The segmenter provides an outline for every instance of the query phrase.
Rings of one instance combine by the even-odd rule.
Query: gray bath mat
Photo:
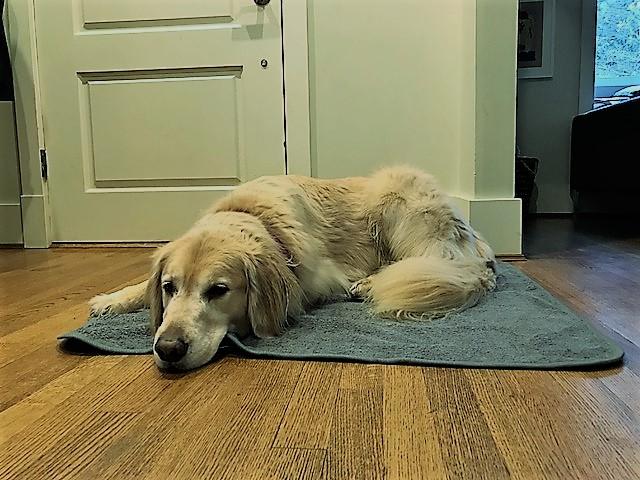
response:
[[[268,358],[347,361],[356,361],[372,363],[428,365],[471,367],[551,369],[602,366],[620,362],[623,351],[610,340],[594,330],[588,322],[575,314],[517,269],[507,264],[498,264],[498,288],[474,308],[434,320],[384,320],[371,315],[366,304],[347,301],[332,303],[320,307],[294,321],[288,330],[279,337],[264,339],[252,337],[241,339],[229,334],[223,343],[222,350],[241,355]],[[135,313],[91,318],[80,328],[59,337],[75,347],[89,347],[102,354],[149,354],[152,348],[152,338],[148,328],[148,310]]]

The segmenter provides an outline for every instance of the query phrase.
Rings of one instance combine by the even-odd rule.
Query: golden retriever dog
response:
[[[203,365],[212,359],[227,332],[264,337],[282,334],[289,319],[338,294],[350,293],[368,302],[376,314],[400,318],[434,317],[471,306],[495,286],[494,255],[487,243],[456,213],[431,176],[412,168],[394,167],[381,170],[369,177],[326,180],[291,175],[259,178],[244,184],[219,201],[181,237],[157,250],[148,281],[113,293],[94,297],[90,302],[93,314],[129,312],[149,306],[154,336],[154,359],[159,368],[190,369]]]

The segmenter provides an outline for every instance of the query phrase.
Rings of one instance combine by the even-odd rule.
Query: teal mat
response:
[[[620,348],[513,266],[501,263],[498,267],[498,288],[474,307],[436,320],[388,320],[373,316],[365,304],[349,301],[337,302],[321,306],[295,320],[282,336],[264,339],[250,337],[243,339],[228,334],[220,351],[253,357],[308,360],[353,361],[372,363],[495,368],[552,369],[605,366],[620,362],[624,353]],[[60,336],[66,350],[84,349],[88,347],[98,354],[149,354],[152,350],[152,337],[149,330],[148,310],[133,313],[89,318],[81,328]]]

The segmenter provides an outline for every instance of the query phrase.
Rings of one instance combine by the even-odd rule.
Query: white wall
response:
[[[595,38],[587,36],[583,40],[582,29],[583,22],[582,7],[582,0],[558,0],[556,4],[554,67],[553,77],[546,79],[519,79],[518,84],[517,129],[517,142],[522,154],[538,157],[540,161],[537,183],[538,187],[537,213],[560,213],[571,212],[573,208],[569,191],[570,169],[570,135],[571,121],[580,111],[581,67],[581,57],[589,58],[588,51],[583,51],[583,41],[585,49],[593,49]]]
[[[473,99],[474,29],[474,12],[465,6],[466,0],[433,1],[399,0],[392,3],[380,0],[310,0],[309,20],[312,164],[312,174],[322,177],[360,175],[382,165],[407,162],[430,170],[448,190],[456,190],[458,185],[458,166],[467,130],[468,102]]]

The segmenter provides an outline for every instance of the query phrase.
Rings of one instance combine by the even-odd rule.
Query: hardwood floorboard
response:
[[[101,376],[108,374],[109,370],[122,361],[122,357],[114,356],[106,358],[98,357],[90,358],[78,366],[46,384],[40,389],[35,391],[23,400],[0,412],[0,446],[11,439],[14,435],[28,427],[51,410],[56,405],[71,397],[79,390]]]
[[[426,393],[431,400],[431,407],[434,413],[434,422],[436,435],[441,445],[442,456],[446,478],[504,479],[509,477],[509,470],[489,428],[474,392],[471,388],[463,370],[451,369],[425,368],[423,372],[426,388]],[[468,465],[475,465],[470,471]]]
[[[150,248],[93,248],[37,250],[0,249],[0,479],[193,479],[436,479],[440,478],[589,479],[640,479],[640,236],[635,232],[544,220],[527,236],[528,261],[515,264],[625,349],[625,365],[586,371],[509,371],[243,359],[227,356],[188,374],[159,373],[148,356],[75,356],[59,351],[55,338],[62,332],[77,327],[86,319],[88,297],[143,280],[149,265]]]
[[[36,350],[22,357],[18,364],[12,362],[0,368],[0,378],[12,378],[10,382],[0,382],[0,412],[8,408],[61,375],[81,365],[87,358],[78,356],[70,357],[56,350],[54,342],[49,342]]]
[[[356,363],[345,363],[341,365],[340,374],[340,383],[339,388],[342,390],[357,389],[355,390],[369,389],[382,389],[385,371],[385,366],[381,365]]]
[[[326,460],[326,451],[322,449],[273,448],[267,451],[264,457],[255,459],[257,464],[253,470],[247,473],[246,479],[255,480],[280,480],[305,479],[322,480],[326,478],[325,464]]]
[[[584,392],[577,396],[569,389],[563,388],[562,381],[572,382],[567,371],[558,376],[567,380],[560,380],[548,372],[514,371],[499,371],[491,372],[474,370],[466,372],[497,445],[513,478],[558,478],[575,479],[598,478],[638,478],[637,462],[633,457],[637,437],[621,428],[625,416],[616,411],[615,403],[609,399],[599,398],[599,408],[593,408],[594,404],[586,401],[588,395]],[[615,437],[620,436],[631,441],[626,448],[619,444],[615,446]],[[606,430],[608,437],[601,436]]]
[[[383,395],[380,389],[366,390],[348,389],[338,391],[333,410],[330,442],[327,453],[327,479],[376,480],[386,478],[386,470],[383,439]]]
[[[435,480],[447,478],[447,470],[443,458],[443,450],[436,426],[436,411],[433,398],[427,393],[426,380],[420,367],[384,366],[383,389],[383,421],[384,457],[388,472],[388,479],[409,480],[422,478]]]
[[[309,362],[304,365],[299,382],[294,391],[276,436],[273,446],[278,447],[317,449],[327,449],[330,439],[332,412],[335,405],[341,378],[341,365],[337,363],[331,363]]]
[[[197,405],[185,416],[181,431],[174,434],[169,444],[171,448],[166,448],[152,469],[146,474],[144,478],[159,478],[166,474],[170,478],[246,478],[263,466],[264,458],[269,456],[269,451],[300,374],[302,365],[297,362],[281,361],[243,361],[237,368],[237,374],[228,376],[227,388],[212,384],[212,398]],[[188,460],[183,457],[180,448],[172,448],[176,444],[188,446],[190,453]]]
[[[142,408],[137,422],[126,434],[116,439],[100,452],[92,466],[84,470],[80,478],[151,478],[156,474],[160,478],[172,478],[161,474],[165,470],[172,469],[174,463],[189,458],[193,442],[198,440],[197,433],[200,429],[195,423],[195,413],[206,403],[212,411],[224,416],[226,412],[217,404],[218,396],[229,392],[234,381],[244,381],[254,374],[253,370],[240,368],[239,362],[226,358],[205,371],[201,370],[185,375],[162,375],[153,368],[147,369],[167,381],[168,387],[155,400]],[[113,399],[122,398],[122,389],[108,401],[94,407],[98,411],[109,411],[114,405]],[[103,392],[111,387],[106,383],[102,388],[96,387],[96,392]],[[136,384],[136,379],[124,386]],[[218,422],[209,427],[214,428]],[[138,387],[145,388],[145,384]],[[213,406],[208,402],[214,402]]]

